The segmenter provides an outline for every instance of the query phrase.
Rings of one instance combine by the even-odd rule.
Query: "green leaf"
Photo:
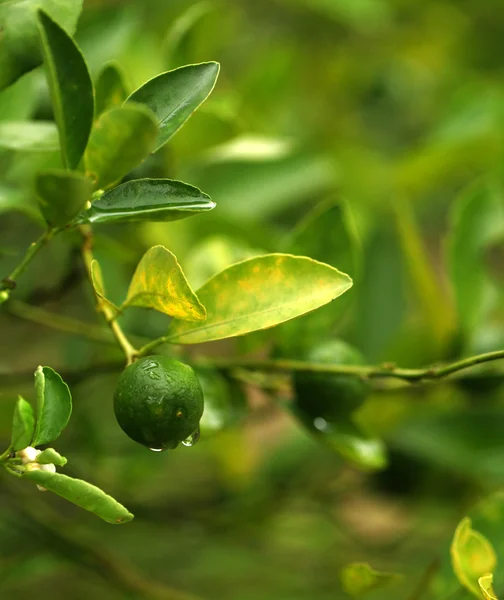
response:
[[[35,420],[33,410],[31,404],[19,396],[15,409],[13,419],[11,442],[11,447],[13,451],[18,451],[30,446],[33,437],[35,426]]]
[[[484,264],[484,252],[490,245],[504,237],[504,199],[500,189],[484,184],[480,184],[464,192],[457,200],[452,208],[451,229],[449,241],[449,259],[453,289],[461,328],[467,335],[475,332],[497,301],[495,290]]]
[[[480,577],[478,581],[479,586],[482,593],[485,599],[486,600],[498,600],[498,599],[493,589],[493,574],[487,574]]]
[[[353,285],[349,276],[328,265],[306,257],[300,257],[284,254],[271,254],[246,260],[231,266],[213,277],[196,293],[208,312],[205,323],[192,323],[174,320],[169,333],[171,342],[184,344],[198,343],[241,335],[254,331],[268,328],[320,307],[341,295]]]
[[[471,524],[471,520],[468,516],[462,519],[457,527],[450,549],[453,569],[460,583],[467,589],[477,597],[482,598],[478,581],[480,577],[493,572],[497,563],[497,559],[494,549],[488,540],[480,533],[472,529]]]
[[[123,506],[110,496],[94,485],[78,479],[74,479],[59,473],[52,473],[47,471],[35,470],[24,473],[23,478],[26,478],[73,503],[80,507],[93,513],[109,523],[116,524],[125,523],[132,520],[134,516]]]
[[[41,31],[43,54],[56,122],[58,126],[63,163],[66,168],[74,169],[78,166],[87,144],[93,120],[94,108],[93,87],[87,66],[81,52],[71,37],[54,21],[44,11],[38,11]]]
[[[36,73],[21,78],[8,88],[0,91],[0,121],[22,121],[30,119],[38,104],[37,83]]]
[[[0,214],[11,211],[15,211],[23,213],[37,221],[40,221],[43,225],[43,221],[40,216],[40,213],[35,203],[30,200],[22,189],[10,186],[5,186],[0,184]]]
[[[290,235],[283,247],[284,251],[297,255],[308,256],[316,260],[324,262],[349,274],[355,279],[359,277],[362,257],[361,249],[349,207],[346,202],[327,201],[319,204],[299,223]],[[279,341],[284,355],[297,355],[312,346],[332,332],[353,302],[351,296],[346,296],[336,303],[332,303],[317,311],[282,326],[279,332]]]
[[[59,149],[58,131],[53,122],[37,121],[6,121],[0,123],[0,148],[17,151],[36,152],[53,152]]]
[[[352,563],[345,566],[340,573],[340,577],[343,589],[346,593],[352,596],[358,597],[368,592],[388,585],[399,580],[401,576],[393,573],[379,572],[375,570],[367,563]]]
[[[152,221],[173,221],[189,217],[213,209],[216,205],[209,197],[198,189],[182,182],[165,179],[140,179],[126,182],[105,193],[100,199],[93,202],[90,208],[79,215],[76,220],[75,224],[90,223]]]
[[[95,89],[95,115],[98,116],[107,110],[122,105],[126,99],[127,94],[124,74],[118,64],[112,62],[105,65],[96,78]]]
[[[36,462],[40,464],[53,464],[57,466],[65,466],[68,462],[66,458],[62,456],[56,451],[52,448],[47,448],[36,457]]]
[[[87,176],[93,180],[96,188],[104,189],[116,183],[149,155],[153,148],[157,134],[157,126],[154,114],[144,106],[131,103],[125,106],[113,108],[103,113],[93,127],[87,148],[85,152],[85,166]]]
[[[35,433],[32,445],[37,446],[49,443],[57,439],[68,423],[72,410],[72,401],[70,392],[68,387],[57,373],[49,367],[43,367],[39,366],[35,373],[35,386],[37,398],[37,419]]]
[[[84,207],[91,197],[93,189],[92,182],[79,172],[72,172],[60,170],[52,170],[36,174],[35,185],[42,214],[49,226],[56,227],[64,226],[74,218]]]
[[[215,62],[208,62],[181,67],[161,74],[148,81],[142,86],[132,93],[127,100],[147,105],[157,116],[159,123],[159,133],[155,147],[155,151],[162,147],[178,130],[192,114],[204,101],[213,90],[219,73],[220,65]]]
[[[0,89],[7,87],[22,75],[41,64],[42,60],[39,41],[39,33],[37,25],[37,10],[41,8],[63,27],[69,33],[73,33],[80,13],[82,9],[82,0],[16,0],[4,1],[0,5],[0,30],[2,34],[0,41]]]
[[[190,321],[201,321],[206,319],[206,311],[191,288],[175,256],[168,250],[162,246],[154,246],[147,251],[139,262],[130,284],[126,300],[122,307],[135,306],[152,308],[158,311],[177,318]]]
[[[109,305],[109,307],[113,309],[116,314],[119,313],[119,308],[114,305],[111,301],[106,298],[105,293],[105,288],[102,274],[100,265],[95,258],[91,263],[90,273],[91,277],[91,282],[95,293],[101,300]]]

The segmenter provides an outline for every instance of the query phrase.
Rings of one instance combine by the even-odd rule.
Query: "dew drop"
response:
[[[320,417],[316,417],[313,422],[313,424],[317,430],[323,432],[327,431],[328,427],[328,423],[327,422],[324,418]]]
[[[151,451],[156,452],[161,452],[165,449],[161,448],[149,448]]]
[[[182,441],[182,445],[189,447],[193,446],[197,443],[200,438],[200,430],[199,425],[198,427],[189,437]]]

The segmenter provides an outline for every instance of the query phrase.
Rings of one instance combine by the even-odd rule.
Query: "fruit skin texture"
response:
[[[138,360],[126,368],[120,376],[114,396],[114,408],[117,421],[125,433],[135,441],[149,448],[158,450],[173,449],[197,430],[204,406],[203,392],[197,376],[190,366],[168,357],[159,355],[152,355]]]
[[[369,384],[358,376],[348,375],[336,375],[317,373],[298,372],[294,375],[295,408],[311,420],[320,417],[324,419],[329,423],[336,423],[340,421],[346,421],[351,414],[362,405],[369,391]],[[314,348],[307,356],[308,361],[315,363],[342,365],[360,365],[364,363],[363,358],[357,350],[340,340],[332,340]]]

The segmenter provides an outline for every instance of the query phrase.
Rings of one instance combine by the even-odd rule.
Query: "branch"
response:
[[[0,305],[8,299],[11,291],[15,289],[17,282],[17,278],[25,271],[27,267],[40,250],[53,236],[58,231],[53,229],[48,229],[34,242],[28,248],[22,260],[16,268],[6,277],[0,281]]]
[[[97,294],[92,281],[92,263],[94,259],[92,248],[93,246],[93,237],[91,228],[88,226],[80,226],[80,230],[83,236],[82,255],[86,268],[89,280],[96,299],[96,305],[97,311],[102,313],[116,340],[126,356],[127,364],[131,364],[137,355],[137,350],[129,341],[116,319],[117,316],[111,306],[101,298]]]
[[[415,382],[441,379],[455,373],[483,363],[504,359],[504,349],[463,359],[444,366],[436,366],[420,369],[411,369],[399,368],[394,365],[385,364],[381,366],[355,366],[320,364],[288,359],[245,359],[205,358],[194,360],[194,364],[213,366],[222,370],[230,370],[238,368],[265,371],[296,371],[312,373],[345,374],[359,376],[366,378],[393,378],[411,382]],[[139,350],[139,355],[143,354],[143,348]]]

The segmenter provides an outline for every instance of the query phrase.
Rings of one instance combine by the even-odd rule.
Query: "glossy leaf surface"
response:
[[[40,365],[35,373],[35,387],[37,398],[37,418],[34,438],[31,445],[36,446],[49,443],[57,439],[68,423],[72,410],[72,401],[69,389],[62,379],[54,370],[49,367],[41,367]]]
[[[192,114],[204,101],[213,90],[219,73],[219,64],[215,62],[210,62],[185,66],[159,75],[150,80],[130,95],[128,101],[138,102],[147,106],[157,115],[159,126],[159,133],[155,147],[155,151],[162,147],[178,130]]]
[[[93,87],[87,66],[81,52],[71,37],[54,21],[44,11],[39,11],[43,54],[56,122],[58,126],[63,163],[66,168],[74,169],[78,166],[87,144],[93,120],[94,106]]]
[[[165,179],[140,179],[126,182],[105,193],[100,199],[93,202],[91,207],[78,216],[76,223],[134,222],[139,221],[173,221],[189,217],[213,209],[216,205],[208,196],[193,186],[177,181]]]

